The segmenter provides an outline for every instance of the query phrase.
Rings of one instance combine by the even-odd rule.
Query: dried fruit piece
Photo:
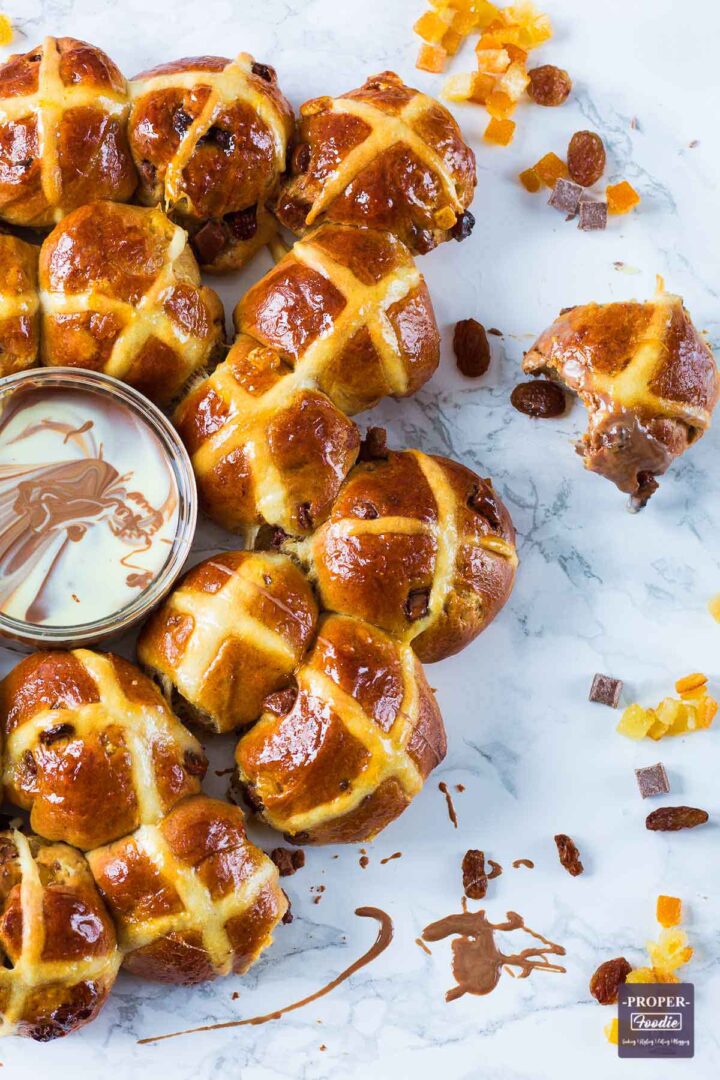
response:
[[[590,980],[590,993],[601,1005],[608,1005],[616,1003],[618,999],[618,989],[625,981],[632,968],[628,961],[623,956],[603,962],[597,968]]]
[[[646,829],[653,831],[677,831],[683,829],[696,827],[707,822],[709,818],[708,812],[701,809],[685,806],[662,807],[650,813],[646,819]]]
[[[572,137],[568,146],[567,159],[567,164],[570,176],[574,181],[584,187],[592,186],[602,175],[605,169],[606,161],[605,149],[601,138],[594,132],[583,130],[575,133]]]
[[[488,97],[485,103],[488,112],[494,119],[504,119],[513,114],[516,107],[516,102],[506,93],[500,90],[493,90]]]
[[[720,594],[715,594],[708,602],[708,611],[715,620],[715,621],[720,623]]]
[[[668,928],[678,926],[681,921],[682,915],[682,902],[680,898],[664,895],[660,895],[657,900],[656,913],[657,920],[663,928]]]
[[[659,762],[652,766],[635,769],[635,774],[642,799],[670,792],[670,786],[665,766]]]
[[[553,152],[550,152],[545,155],[535,164],[534,169],[544,184],[550,188],[554,187],[558,179],[568,177],[568,169],[565,163]]]
[[[462,374],[468,377],[479,377],[486,373],[490,365],[491,355],[489,345],[484,327],[476,320],[471,318],[458,321],[455,327],[453,342],[453,347],[458,367]]]
[[[496,81],[496,91],[507,94],[510,99],[515,102],[519,101],[526,89],[528,84],[528,77],[524,62],[516,61],[511,64],[503,75]]]
[[[597,672],[594,676],[589,694],[589,699],[591,702],[600,703],[613,708],[617,708],[623,688],[623,681]]]
[[[502,74],[509,68],[511,61],[510,56],[504,48],[497,49],[482,49],[476,50],[477,70],[482,73],[497,75]]]
[[[387,429],[377,426],[368,427],[365,437],[361,442],[358,461],[387,460],[389,452],[387,444]]]
[[[440,42],[447,31],[450,23],[450,18],[445,18],[436,11],[428,11],[421,15],[413,26],[414,32],[425,41],[431,44],[436,44]]]
[[[648,942],[646,946],[654,971],[666,975],[673,973],[680,967],[684,966],[692,957],[693,949],[687,945],[687,934],[681,929],[676,927],[661,930],[657,942]]]
[[[708,681],[707,676],[701,673],[694,673],[678,679],[675,683],[675,690],[682,697],[702,688],[706,686]]]
[[[564,391],[558,384],[543,380],[534,381],[518,384],[511,393],[511,403],[515,409],[524,414],[536,418],[553,418],[562,415],[566,409],[566,399]]]
[[[471,899],[483,899],[487,891],[488,878],[485,870],[484,853],[476,849],[469,849],[464,856],[462,862],[463,888],[466,896]]]
[[[6,46],[12,43],[14,35],[11,20],[6,14],[0,14],[0,46]]]
[[[553,65],[543,65],[528,71],[529,82],[528,93],[531,99],[537,104],[549,107],[555,107],[561,105],[568,97],[572,88],[572,82],[567,72]]]
[[[604,1028],[604,1032],[608,1042],[614,1045],[618,1045],[619,1041],[619,1022],[617,1017],[614,1017]]]
[[[639,704],[635,703],[627,707],[623,712],[616,729],[620,733],[634,739],[640,739],[646,736],[655,719],[654,711],[642,708]]]
[[[535,193],[540,190],[542,183],[541,179],[534,166],[520,173],[518,178],[527,191],[531,193]]]
[[[607,225],[607,206],[605,202],[585,199],[581,199],[579,205],[579,215],[578,228],[584,231],[604,230]]]
[[[508,145],[512,140],[516,126],[514,122],[508,119],[499,120],[492,118],[484,132],[484,139],[489,142],[499,145],[504,146]]]
[[[424,44],[420,47],[416,61],[416,69],[423,70],[432,73],[441,73],[444,69],[448,54],[445,48],[439,45]]]
[[[573,876],[577,876],[583,872],[584,868],[580,858],[579,851],[573,840],[567,834],[558,834],[554,837],[557,848],[560,861],[563,867]]]
[[[614,185],[608,185],[606,189],[606,196],[609,213],[618,215],[627,213],[640,203],[640,196],[630,184],[626,181],[622,181]]]

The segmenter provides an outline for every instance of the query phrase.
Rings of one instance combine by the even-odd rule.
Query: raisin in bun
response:
[[[295,843],[358,842],[371,839],[399,815],[422,788],[426,777],[445,756],[446,740],[441,714],[414,650],[359,619],[334,615],[323,618],[315,645],[296,673],[296,688],[269,697],[263,717],[239,742],[236,750],[237,782],[246,800],[271,827],[282,831]]]
[[[207,764],[200,744],[171,712],[154,684],[133,665],[119,657],[80,649],[69,652],[38,652],[23,660],[0,684],[0,715],[5,739],[4,766],[5,794],[12,803],[30,812],[31,828],[49,840],[61,840],[87,850],[133,831],[138,825],[158,821],[181,797],[198,792]]]
[[[126,128],[129,104],[126,80],[108,56],[96,47],[70,37],[47,37],[42,44],[25,53],[12,56],[0,67],[0,217],[13,224],[36,227],[50,227],[73,209],[95,199],[129,200],[138,182],[128,146]]]
[[[12,235],[0,233],[0,378],[36,365],[39,357],[39,331],[40,325],[37,271],[39,248]]]
[[[220,733],[251,724],[259,717],[266,696],[285,687],[313,637],[317,619],[317,607],[308,580],[286,556],[271,552],[220,552],[191,569],[144,627],[137,644],[139,661],[158,683],[177,714]]]
[[[191,985],[224,975],[245,973],[271,942],[274,929],[288,909],[287,899],[280,887],[277,867],[246,836],[242,811],[237,807],[205,796],[195,796],[180,803],[158,824],[144,827],[110,845],[91,852],[88,857],[93,876],[115,920],[125,969],[136,975],[158,981]]]
[[[227,272],[239,268],[276,233],[267,203],[276,192],[281,174],[285,171],[287,148],[294,129],[293,112],[278,87],[275,69],[255,62],[249,54],[242,53],[233,60],[217,57],[192,57],[165,64],[136,76],[131,83],[132,108],[129,123],[130,144],[140,177],[139,200],[146,205],[159,204],[190,231],[193,248],[202,268],[212,272]]]
[[[449,238],[462,239],[470,233],[475,220],[467,210],[473,196],[476,180],[474,156],[449,111],[436,100],[408,86],[394,73],[387,71],[368,79],[362,87],[335,98],[321,97],[302,104],[297,145],[292,155],[290,175],[281,189],[276,212],[282,223],[299,235],[325,221],[378,228],[395,232],[415,253],[425,253]]]
[[[126,381],[158,403],[166,404],[178,397],[191,376],[213,367],[223,350],[224,320],[222,305],[214,291],[201,284],[197,263],[188,245],[185,231],[170,221],[161,210],[96,201],[69,214],[43,242],[40,259],[40,277],[42,312],[42,359],[45,364],[90,368]]]
[[[94,1019],[104,1003],[114,983],[120,963],[114,926],[99,896],[84,856],[66,844],[50,844],[35,836],[12,830],[0,833],[0,946],[5,964],[0,969],[0,1034],[29,1037],[42,1043],[69,1034]]]
[[[610,479],[620,490],[630,495],[632,509],[642,508],[658,486],[656,477],[662,475],[674,460],[707,431],[720,391],[720,380],[712,352],[694,326],[680,297],[666,293],[661,285],[654,300],[646,302],[593,303],[566,309],[538,339],[524,358],[523,369],[533,374],[545,374],[577,393],[588,412],[588,429],[577,447],[588,469]]]
[[[229,356],[206,381],[194,388],[176,412],[175,421],[192,457],[202,505],[211,518],[227,528],[241,531],[267,522],[295,534],[307,534],[324,516],[358,453],[359,435],[347,415],[373,406],[386,394],[401,397],[414,393],[433,373],[439,360],[439,334],[427,287],[405,245],[389,233],[327,224],[293,246],[292,250],[244,296],[234,311],[239,336]]]
[[[317,587],[323,609],[356,615],[411,644],[423,662],[438,661],[463,649],[493,620],[511,594],[517,563],[514,529],[509,514],[488,480],[483,480],[464,465],[414,450],[395,452],[386,449],[374,430],[363,453],[371,458],[355,466],[335,501],[326,522],[307,540],[287,540],[284,547],[304,564]]]

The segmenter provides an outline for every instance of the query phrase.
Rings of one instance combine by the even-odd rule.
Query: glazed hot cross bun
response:
[[[276,211],[281,222],[299,235],[325,221],[378,228],[394,232],[416,253],[424,254],[451,237],[460,240],[469,235],[475,220],[468,210],[476,185],[475,158],[452,115],[438,101],[407,86],[395,73],[387,71],[368,79],[362,87],[335,98],[321,97],[302,104],[298,140],[292,156],[290,175],[281,189]]]
[[[49,38],[25,54],[12,55],[0,68],[0,217],[18,226],[50,227],[71,210],[95,199],[129,200],[138,182],[128,146],[126,128],[129,104],[126,80],[108,56],[96,47],[70,37]]]
[[[129,833],[142,824],[157,822],[181,797],[198,792],[207,764],[201,745],[174,716],[153,683],[133,665],[119,657],[80,649],[69,652],[38,652],[26,658],[0,683],[0,714],[5,738],[4,775],[5,793],[12,803],[30,812],[31,828],[49,840],[61,840],[87,850]]]
[[[176,423],[192,457],[202,503],[209,516],[228,529],[241,530],[264,523],[280,526],[289,533],[306,534],[323,518],[358,453],[359,434],[346,415],[371,407],[385,395],[405,396],[416,391],[433,373],[439,360],[439,335],[428,290],[406,247],[390,233],[327,224],[294,246],[290,252],[244,296],[234,312],[239,337],[229,356],[207,380],[194,389],[176,411]]]
[[[710,348],[694,326],[681,298],[665,292],[661,282],[655,299],[648,302],[593,303],[566,309],[538,339],[524,358],[523,369],[535,375],[544,374],[561,382],[578,395],[588,411],[588,428],[577,448],[587,468],[609,479],[630,496],[632,510],[643,507],[659,485],[656,479],[707,429],[720,392],[720,377]]]
[[[152,616],[141,633],[137,646],[139,660],[160,686],[176,714],[221,733],[254,722],[262,711],[263,699],[286,686],[312,639],[317,622],[317,606],[307,579],[286,556],[268,552],[235,551],[218,553],[193,568]]]
[[[49,844],[35,836],[12,830],[0,833],[0,946],[5,964],[0,969],[0,1034],[25,1036],[43,1042],[69,1034],[95,1018],[113,986],[121,962],[114,927],[96,888],[84,856],[65,844]]]
[[[204,270],[224,272],[239,268],[276,233],[272,218],[266,206],[285,170],[287,148],[294,129],[293,112],[278,87],[274,68],[255,62],[250,54],[242,53],[233,60],[217,57],[191,57],[168,63],[136,76],[129,85],[133,102],[129,123],[130,144],[140,177],[139,200],[147,205],[159,204],[190,231],[192,246]]]
[[[108,846],[87,855],[94,878],[116,922],[124,966],[135,975],[171,983],[194,984],[232,973],[241,974],[248,970],[272,940],[273,931],[288,909],[288,900],[279,885],[278,871],[273,862],[247,839],[242,811],[233,805],[203,796],[196,796],[180,802],[158,825],[146,826]]]
[[[130,383],[157,403],[166,404],[177,397],[192,374],[212,367],[222,352],[224,321],[222,305],[214,291],[201,284],[198,268],[183,229],[171,222],[159,208],[150,209],[96,201],[69,214],[43,242],[40,259],[40,279],[42,310],[42,359],[44,364],[91,368]]]
[[[40,318],[37,276],[38,248],[12,235],[0,233],[0,378],[35,365],[38,359]]]
[[[317,587],[323,609],[356,615],[411,644],[423,662],[438,661],[463,649],[493,620],[511,594],[517,563],[514,529],[509,514],[488,480],[484,480],[460,463],[412,450],[397,453],[386,449],[382,429],[372,429],[362,455],[369,458],[352,469],[325,522],[307,540],[285,540],[284,548],[301,560]]]
[[[431,771],[445,757],[446,741],[441,714],[413,649],[359,619],[334,615],[323,617],[314,647],[296,673],[296,687],[268,697],[263,717],[240,740],[236,749],[237,785],[246,800],[270,826],[282,831],[295,843],[357,842],[370,839],[396,818],[417,794]]]

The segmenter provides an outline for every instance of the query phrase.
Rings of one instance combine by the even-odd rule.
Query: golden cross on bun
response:
[[[245,295],[234,312],[239,337],[228,358],[180,404],[174,419],[192,457],[202,503],[211,518],[228,529],[242,530],[263,523],[278,525],[288,532],[305,535],[324,517],[359,449],[359,434],[345,414],[372,407],[384,395],[404,396],[414,393],[433,373],[439,360],[439,335],[427,287],[405,246],[389,233],[327,224],[294,246],[290,252]]]
[[[720,380],[711,350],[693,324],[681,298],[665,292],[660,281],[656,298],[648,302],[619,302],[602,305],[593,303],[566,309],[538,339],[524,358],[523,369],[533,374],[546,374],[576,392],[588,411],[588,429],[578,446],[587,468],[613,481],[620,490],[630,494],[632,508],[640,509],[658,487],[656,478],[707,429],[720,392]]]
[[[218,553],[193,568],[149,620],[138,639],[138,659],[163,690],[174,711],[183,718],[222,732],[253,723],[260,715],[265,697],[285,686],[310,643],[316,627],[317,606],[308,580],[286,556],[268,552],[239,551]]]
[[[305,541],[286,540],[284,547],[306,566],[325,609],[355,615],[395,635],[400,641],[410,642],[423,662],[438,661],[463,649],[493,620],[511,594],[517,563],[514,529],[509,514],[488,480],[483,480],[464,465],[414,450],[395,452],[382,449],[378,458],[360,463],[353,469],[333,505],[327,520]]]
[[[146,205],[161,204],[167,213],[190,230],[195,253],[204,269],[214,272],[226,272],[239,268],[276,233],[266,202],[276,192],[281,174],[285,171],[287,147],[294,130],[293,112],[277,86],[275,69],[255,62],[250,54],[242,53],[233,60],[217,57],[191,57],[164,64],[136,76],[130,84],[132,106],[129,122],[130,145],[140,177],[139,200]]]
[[[86,861],[81,854],[65,844],[49,844],[35,836],[12,830],[0,833],[0,945],[5,963],[0,969],[0,1035],[18,1035],[45,1042],[71,1033],[95,1018],[113,986],[120,963],[114,926],[96,889]]]
[[[80,649],[69,652],[41,652],[31,655],[14,668],[0,684],[0,714],[5,740],[3,777],[6,795],[16,805],[30,812],[31,828],[48,839],[64,841],[87,850],[128,833],[141,824],[157,822],[180,798],[198,791],[208,763],[198,742],[173,714],[154,684],[133,665],[119,657]]]
[[[281,189],[276,212],[282,223],[299,235],[324,221],[386,229],[398,235],[414,252],[423,254],[449,238],[461,239],[468,235],[474,222],[467,210],[473,196],[476,180],[474,155],[463,139],[459,127],[447,109],[436,100],[408,86],[393,72],[387,71],[368,79],[362,87],[335,98],[321,97],[301,105],[298,142],[291,159],[291,174]]]
[[[323,618],[316,641],[308,657],[296,672],[296,693],[289,689],[268,698],[264,715],[240,740],[236,749],[237,781],[247,801],[269,825],[297,843],[358,842],[371,839],[406,808],[434,767],[445,757],[446,741],[441,715],[414,650],[359,619],[333,615]]]
[[[194,796],[177,805],[159,824],[142,827],[133,834],[88,854],[92,874],[116,922],[124,967],[137,976],[173,983],[194,984],[224,975],[245,973],[272,940],[273,931],[289,907],[274,863],[247,839],[242,811],[233,805],[203,796]]]
[[[95,199],[129,200],[138,182],[127,143],[126,126],[129,104],[126,81],[111,59],[96,47],[70,37],[49,38],[25,54],[12,55],[0,68],[0,217],[16,225],[43,227],[52,226],[71,210]]]
[[[0,233],[0,378],[33,366],[38,360],[40,319],[37,274],[38,248],[14,236]]]
[[[224,335],[224,317],[221,303],[214,291],[201,284],[199,271],[183,229],[173,223],[159,210],[96,201],[69,214],[43,242],[40,259],[40,278],[42,313],[42,359],[44,364],[91,368],[128,382],[158,403],[166,404],[178,396],[192,374],[212,366],[218,359]]]

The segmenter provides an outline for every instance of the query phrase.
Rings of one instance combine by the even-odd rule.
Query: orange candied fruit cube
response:
[[[445,49],[438,45],[423,44],[418,53],[416,64],[417,69],[433,73],[439,73],[443,71],[447,57],[447,53]]]
[[[708,602],[708,611],[715,620],[720,623],[720,594],[715,594]]]
[[[705,686],[708,681],[707,676],[701,673],[693,673],[677,680],[675,684],[675,691],[682,696],[687,693],[691,692]]]
[[[541,180],[548,188],[552,188],[559,178],[567,178],[569,174],[567,166],[558,155],[553,152],[550,152],[545,155],[535,164],[534,168]]]
[[[516,103],[509,95],[502,91],[495,90],[489,94],[485,103],[487,110],[491,117],[498,119],[504,119],[512,115],[516,107]]]
[[[6,14],[0,14],[0,46],[8,46],[13,40],[14,35],[11,20]]]
[[[535,193],[541,189],[542,182],[535,168],[531,167],[520,173],[518,178],[525,189],[531,193]]]
[[[427,11],[416,21],[413,27],[414,32],[425,41],[431,44],[438,44],[442,39],[449,28],[450,18],[443,18],[442,15],[432,11]]]
[[[608,1042],[614,1045],[617,1045],[619,1041],[619,1022],[617,1017],[614,1017],[604,1028],[604,1032]]]
[[[606,191],[606,196],[608,208],[608,212],[612,214],[626,214],[641,202],[640,196],[628,182],[623,180],[617,184],[607,186]]]
[[[441,40],[442,49],[449,55],[454,56],[457,52],[464,39],[465,35],[456,31],[452,27],[446,31]]]
[[[679,925],[682,915],[682,902],[680,898],[663,895],[659,895],[657,901],[656,914],[657,920],[663,928],[669,928]]]
[[[510,65],[511,61],[508,52],[503,48],[496,49],[476,49],[476,55],[477,67],[480,72],[489,73],[496,75],[504,73]]]
[[[698,726],[701,728],[707,728],[711,726],[714,718],[718,711],[718,702],[708,695],[699,705]]]
[[[508,119],[498,119],[492,118],[484,132],[484,139],[489,142],[502,146],[506,146],[512,141],[516,125],[514,122]]]
[[[479,104],[486,104],[494,89],[495,83],[495,78],[491,75],[480,72],[475,72],[472,76],[472,82],[469,100]]]
[[[512,61],[515,62],[526,63],[528,55],[527,51],[511,43],[507,43],[505,48]]]

